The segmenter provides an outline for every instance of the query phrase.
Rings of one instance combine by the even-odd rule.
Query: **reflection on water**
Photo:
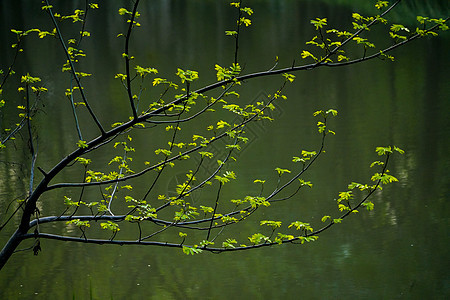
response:
[[[18,252],[0,275],[0,299],[41,297],[59,299],[76,298],[113,299],[229,299],[343,299],[444,298],[450,291],[448,272],[448,205],[450,176],[447,171],[450,167],[448,136],[450,132],[448,86],[444,81],[448,67],[448,37],[431,41],[420,41],[399,52],[395,63],[379,61],[337,70],[321,70],[297,74],[296,83],[287,91],[288,101],[280,104],[276,121],[269,126],[251,128],[254,141],[241,154],[241,163],[236,170],[239,177],[246,179],[229,191],[230,195],[248,192],[254,178],[267,177],[275,167],[287,164],[300,149],[313,149],[318,142],[312,111],[333,106],[341,115],[331,125],[338,134],[330,142],[326,157],[306,179],[313,181],[315,187],[285,206],[274,207],[274,215],[308,219],[317,226],[324,211],[334,212],[337,192],[344,190],[350,180],[367,182],[371,175],[368,165],[376,158],[373,149],[378,145],[395,144],[406,150],[405,156],[394,160],[390,169],[402,182],[374,195],[374,212],[363,212],[326,233],[315,244],[298,246],[291,245],[242,253],[188,257],[177,250],[168,249],[69,244],[51,241],[42,241],[43,252],[36,258],[29,252]],[[232,25],[233,15],[221,1],[147,1],[142,5],[143,22],[133,41],[135,56],[145,64],[166,72],[160,76],[173,77],[176,67],[197,69],[206,84],[215,80],[214,63],[227,64],[232,60],[232,45],[222,33]],[[248,72],[270,68],[277,54],[281,65],[290,65],[311,35],[309,19],[319,16],[329,16],[330,22],[347,22],[352,11],[311,1],[255,1],[254,26],[243,35],[241,56]],[[101,84],[87,83],[86,90],[97,100],[93,107],[101,110],[101,121],[112,124],[111,116],[126,112],[124,92],[112,75],[122,69],[121,44],[115,37],[123,28],[109,13],[99,11],[96,19],[92,19],[92,32],[103,47],[86,42],[87,62],[84,67],[100,79]],[[29,62],[36,56],[49,58],[32,66],[30,73],[43,72],[50,93],[45,110],[55,109],[54,101],[66,101],[61,95],[70,78],[60,75],[59,64],[53,64],[54,57],[61,60],[56,45],[43,43],[24,59]],[[77,138],[71,123],[59,127],[60,116],[56,113],[50,123],[43,126],[42,145],[46,145],[44,163],[54,163],[70,150]],[[33,27],[34,22],[48,25],[45,15],[35,15],[32,4],[21,4],[15,9],[2,2],[2,33],[8,28]],[[1,163],[0,167],[1,211],[27,185],[25,171]],[[248,85],[242,93],[243,99],[257,99],[261,93],[270,93],[280,84],[274,79],[262,79]],[[54,192],[39,208],[43,211],[58,212],[64,196]],[[184,178],[174,175],[161,190],[169,191]],[[106,1],[104,11],[116,12],[122,1]],[[1,34],[1,53],[5,53],[9,35]],[[47,143],[54,136],[66,136],[59,144]],[[244,229],[251,231],[259,224],[250,220]],[[20,157],[14,159],[2,157],[3,161],[21,161]],[[72,2],[64,2],[68,11],[72,9]],[[149,89],[147,97],[156,97],[156,93]],[[191,197],[203,197],[202,191]],[[114,104],[105,108],[103,101]],[[2,67],[7,56],[0,58]],[[79,229],[67,227],[67,231]]]

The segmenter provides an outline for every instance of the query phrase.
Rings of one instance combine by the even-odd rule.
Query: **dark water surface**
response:
[[[312,113],[318,109],[336,108],[340,115],[330,125],[338,134],[330,139],[326,154],[306,178],[314,183],[314,188],[303,192],[291,202],[277,205],[268,219],[304,220],[319,226],[321,216],[336,212],[334,200],[350,181],[368,181],[372,173],[368,166],[376,157],[375,146],[395,144],[406,151],[405,156],[392,159],[390,170],[401,182],[386,188],[374,197],[375,211],[362,212],[321,235],[317,242],[306,245],[289,245],[246,252],[187,256],[178,249],[85,245],[43,240],[41,253],[34,257],[31,251],[17,252],[0,273],[0,299],[122,299],[446,299],[450,293],[449,221],[450,175],[450,135],[448,68],[449,34],[437,39],[417,41],[395,52],[395,63],[379,60],[338,69],[322,69],[296,74],[297,80],[287,90],[288,101],[277,104],[276,120],[268,126],[250,128],[253,141],[243,151],[235,170],[241,180],[225,192],[230,195],[247,193],[255,189],[252,180],[269,176],[275,167],[289,166],[291,158],[302,149],[312,149],[320,143]],[[233,27],[233,12],[224,1],[146,1],[140,7],[142,28],[137,31],[132,40],[132,51],[141,64],[158,68],[160,76],[175,79],[176,67],[199,70],[200,84],[215,82],[214,64],[229,65],[233,58],[233,42],[222,34]],[[241,35],[241,60],[246,72],[271,69],[275,56],[279,56],[279,66],[289,66],[293,60],[299,61],[304,44],[313,34],[309,20],[318,17],[328,17],[330,26],[342,23],[349,26],[352,10],[347,6],[333,6],[312,1],[254,1],[253,25]],[[95,74],[93,79],[86,80],[86,90],[105,125],[116,121],[112,116],[126,119],[129,110],[124,90],[112,74],[123,72],[122,43],[116,36],[125,27],[116,17],[121,1],[106,1],[98,12],[93,12],[87,27],[94,37],[83,42],[87,55],[82,68]],[[49,122],[40,124],[41,164],[45,166],[56,162],[72,149],[78,139],[71,120],[62,119],[70,110],[62,91],[69,85],[69,75],[59,72],[64,59],[56,42],[40,42],[24,55],[18,71],[40,74],[49,92],[41,118]],[[40,12],[39,1],[21,1],[16,5],[1,3],[1,68],[10,61],[9,46],[13,37],[8,28],[52,28],[48,18]],[[18,190],[27,187],[26,172],[12,171],[8,164],[0,164],[0,208],[3,212],[12,198],[20,197]],[[242,89],[241,101],[252,101],[277,89],[283,80],[277,77],[254,80]],[[61,212],[63,194],[51,193],[40,203],[43,214],[49,215]],[[21,161],[21,151],[1,153],[1,161]],[[249,221],[242,230],[257,231],[259,219]],[[77,6],[66,0],[61,9],[69,12]],[[135,148],[146,147],[150,142],[145,139],[136,141]],[[169,191],[172,183],[169,178],[166,185],[159,188],[162,193]],[[7,240],[10,230],[0,234],[1,243]],[[380,32],[374,41],[387,42]],[[148,96],[155,97],[159,94],[149,89]],[[70,181],[70,171],[60,180]],[[67,108],[58,104],[65,100]],[[265,218],[266,210],[258,217]],[[67,137],[53,142],[59,136]]]

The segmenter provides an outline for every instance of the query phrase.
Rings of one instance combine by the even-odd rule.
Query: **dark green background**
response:
[[[361,213],[321,235],[317,242],[303,246],[289,245],[246,252],[187,256],[177,249],[101,246],[42,241],[43,251],[36,257],[29,251],[15,254],[0,274],[0,299],[88,299],[157,299],[446,299],[450,291],[448,243],[448,200],[450,195],[449,116],[449,89],[447,80],[449,37],[447,32],[439,38],[416,41],[394,53],[395,63],[379,60],[338,69],[323,69],[297,73],[297,79],[287,90],[288,101],[278,104],[277,120],[267,126],[252,128],[253,142],[240,154],[240,163],[234,168],[240,180],[224,192],[229,195],[245,195],[255,190],[253,179],[270,177],[275,167],[289,167],[291,158],[302,149],[311,150],[320,143],[312,113],[318,109],[336,108],[340,115],[330,125],[338,134],[330,139],[326,154],[306,178],[314,183],[314,189],[304,191],[290,203],[278,204],[242,226],[242,230],[249,233],[259,230],[259,219],[305,220],[318,227],[323,214],[337,214],[334,200],[350,181],[368,181],[372,171],[367,167],[376,158],[375,146],[394,144],[407,151],[403,157],[394,157],[390,169],[401,181],[374,195],[375,211]],[[233,29],[233,12],[226,1],[143,1],[140,8],[142,28],[134,32],[132,51],[140,65],[156,67],[162,77],[175,78],[176,67],[198,70],[201,78],[198,84],[215,82],[214,64],[227,65],[233,60],[233,42],[223,31]],[[309,19],[327,16],[330,26],[351,26],[350,15],[360,6],[354,1],[246,1],[255,11],[252,27],[244,29],[241,39],[241,62],[249,72],[271,68],[275,56],[279,56],[279,66],[289,66],[293,60],[299,61],[304,44],[314,35]],[[83,71],[95,73],[94,78],[86,80],[86,90],[103,123],[107,124],[127,117],[129,107],[124,90],[112,74],[123,71],[122,45],[116,35],[124,29],[116,12],[123,4],[119,1],[104,1],[88,22],[92,37],[83,42],[87,57],[83,63]],[[52,165],[74,147],[77,138],[70,115],[69,106],[61,91],[69,85],[69,75],[59,72],[64,59],[56,41],[41,41],[31,38],[17,71],[41,76],[49,90],[40,124],[40,164]],[[1,68],[11,60],[9,45],[15,36],[8,29],[51,28],[51,22],[40,9],[39,1],[3,1],[0,6]],[[0,163],[0,208],[3,212],[11,200],[19,196],[27,185],[26,172]],[[432,13],[441,17],[448,13],[441,1],[406,1],[394,14],[395,22],[412,22],[417,14]],[[279,76],[248,82],[240,92],[242,101],[251,101],[276,90],[283,80]],[[58,214],[62,205],[62,194],[51,193],[39,204],[43,214]],[[22,161],[26,155],[19,150],[1,153],[2,161]],[[154,144],[145,138],[136,140],[136,159]],[[55,1],[54,6],[67,14],[77,6],[71,1]],[[381,45],[390,43],[385,32],[375,30],[373,40]],[[160,192],[171,191],[171,179],[167,178],[167,185],[159,187]],[[60,180],[70,180],[73,175],[69,170]],[[148,90],[147,97],[157,97],[157,91]],[[2,244],[9,236],[3,231],[0,237]],[[369,14],[370,8],[364,4],[361,11]],[[98,157],[99,163],[110,159]]]

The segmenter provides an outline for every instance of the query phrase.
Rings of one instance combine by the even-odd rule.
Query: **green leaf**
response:
[[[30,84],[34,83],[39,82],[42,80],[38,77],[34,77],[30,76],[27,72],[27,74],[21,77],[21,82],[24,83]]]
[[[236,247],[232,244],[237,244],[237,241],[234,239],[229,238],[221,244],[225,248],[234,248]]]
[[[391,175],[385,173],[383,174],[379,173],[375,173],[370,180],[375,181],[381,180],[379,181],[383,184],[386,184],[394,182],[398,182],[398,179],[395,177]]]
[[[316,151],[310,151],[302,150],[301,154],[302,154],[303,157],[311,158],[317,154]]]
[[[162,154],[166,156],[170,156],[172,152],[170,150],[164,149],[157,149],[156,151],[155,149],[155,154],[158,155],[162,153]]]
[[[359,183],[353,182],[347,186],[351,190],[357,188],[361,190],[362,191],[369,189],[369,187],[366,183],[365,185]]]
[[[293,235],[278,233],[277,236],[274,241],[275,242],[279,244],[283,244],[281,243],[285,240],[290,240],[294,239],[294,236]]]
[[[90,225],[89,221],[82,221],[79,219],[76,219],[72,220],[66,222],[67,225],[71,224],[76,226],[79,227],[90,227]]]
[[[248,238],[252,244],[256,244],[254,245],[259,244],[265,242],[270,242],[269,237],[266,236],[260,233],[256,233],[249,237]]]
[[[349,207],[343,204],[338,204],[338,207],[339,211],[349,211],[350,209]]]
[[[293,82],[295,79],[295,75],[286,73],[284,73],[283,76],[284,77],[286,78],[286,81]]]
[[[309,51],[303,50],[301,54],[301,57],[304,59],[308,57],[310,57],[314,59],[316,62],[317,60],[317,58],[311,53]]]
[[[274,231],[277,228],[281,227],[282,222],[280,221],[271,221],[265,220],[260,222],[260,226],[261,226],[265,225],[271,227]]]
[[[251,24],[251,20],[244,17],[241,17],[238,22],[239,26],[240,25],[244,24],[246,26],[250,26]]]
[[[313,187],[313,184],[309,181],[304,181],[304,180],[300,178],[301,179],[298,179],[300,183],[301,186],[307,186],[311,188]]]
[[[377,1],[377,4],[376,2],[375,7],[378,9],[382,9],[383,7],[387,7],[389,3],[389,1]]]
[[[66,196],[64,196],[64,204],[68,206],[79,206],[79,202],[72,201],[72,199]]]
[[[246,14],[251,15],[253,14],[253,10],[251,8],[245,7],[240,9],[242,12],[248,13]]]
[[[111,221],[106,221],[108,222],[102,223],[100,224],[102,229],[109,230],[113,231],[114,232],[120,231],[119,225],[118,224]]]
[[[199,78],[198,73],[197,71],[187,70],[185,71],[179,68],[178,67],[176,75],[180,78],[182,83],[186,82],[184,81],[191,82],[196,80]]]
[[[388,147],[376,147],[376,153],[380,156],[388,154],[391,154],[392,153],[392,149],[389,145]]]
[[[368,202],[362,203],[362,206],[366,207],[367,210],[370,211],[374,209],[374,203],[373,203],[369,201]]]
[[[326,215],[328,216],[323,216],[321,220],[322,222],[326,222],[327,220],[331,219],[331,216]]]
[[[393,24],[390,29],[391,31],[396,32],[403,30],[403,31],[410,32],[410,30],[403,25],[399,24]]]
[[[287,169],[282,169],[277,167],[275,170],[277,171],[279,176],[283,175],[285,173],[291,173],[291,171]]]
[[[316,30],[319,30],[317,29],[322,28],[327,25],[327,18],[319,19],[321,18],[316,18],[315,20],[311,20],[310,23],[314,25]]]
[[[330,109],[326,111],[327,116],[328,115],[331,114],[333,116],[337,116],[338,112],[338,111],[334,109]]]
[[[267,207],[270,206],[270,202],[267,201],[265,197],[259,196],[253,197],[255,196],[246,196],[243,201],[244,202],[249,202],[252,208],[256,208],[262,205]]]
[[[77,143],[78,148],[87,148],[88,146],[86,141],[81,140],[80,139]]]
[[[307,231],[313,232],[313,228],[311,227],[309,223],[299,222],[301,221],[294,221],[296,222],[292,222],[288,227],[288,228],[295,227],[296,230],[302,230],[306,232]]]
[[[339,195],[339,199],[336,201],[340,202],[342,200],[347,200],[347,201],[353,198],[353,196],[352,191],[348,191],[344,192],[340,192]]]
[[[380,166],[384,165],[384,162],[379,161],[375,161],[371,163],[370,168],[371,168],[377,165],[382,165]]]
[[[198,254],[202,252],[202,249],[198,249],[197,246],[190,247],[184,246],[182,247],[183,253],[185,253],[187,255],[193,255]]]
[[[138,220],[142,219],[141,218],[137,216],[129,215],[128,214],[125,218],[125,221],[132,222]]]
[[[133,13],[124,8],[120,8],[118,11],[119,15],[131,14]]]
[[[399,154],[403,154],[406,152],[398,147],[394,146],[393,149],[394,147],[394,151],[398,152]]]

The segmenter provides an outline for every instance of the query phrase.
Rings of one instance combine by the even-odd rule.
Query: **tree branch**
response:
[[[48,0],[45,0],[48,8],[48,13],[55,27],[57,34],[58,38],[70,65],[71,70],[80,92],[83,102],[88,110],[90,115],[100,131],[103,136],[105,132],[100,122],[94,113],[88,102],[83,90],[83,88],[76,72],[75,67],[66,46],[59,27],[54,16],[50,5]]]
[[[130,66],[129,47],[130,35],[131,37],[132,29],[134,24],[134,20],[136,16],[137,8],[139,4],[140,0],[137,0],[134,5],[133,10],[129,24],[128,31],[125,37],[125,46],[124,55],[126,67],[126,87],[129,100],[134,120],[138,117],[136,108],[134,102],[131,83],[130,72]]]

